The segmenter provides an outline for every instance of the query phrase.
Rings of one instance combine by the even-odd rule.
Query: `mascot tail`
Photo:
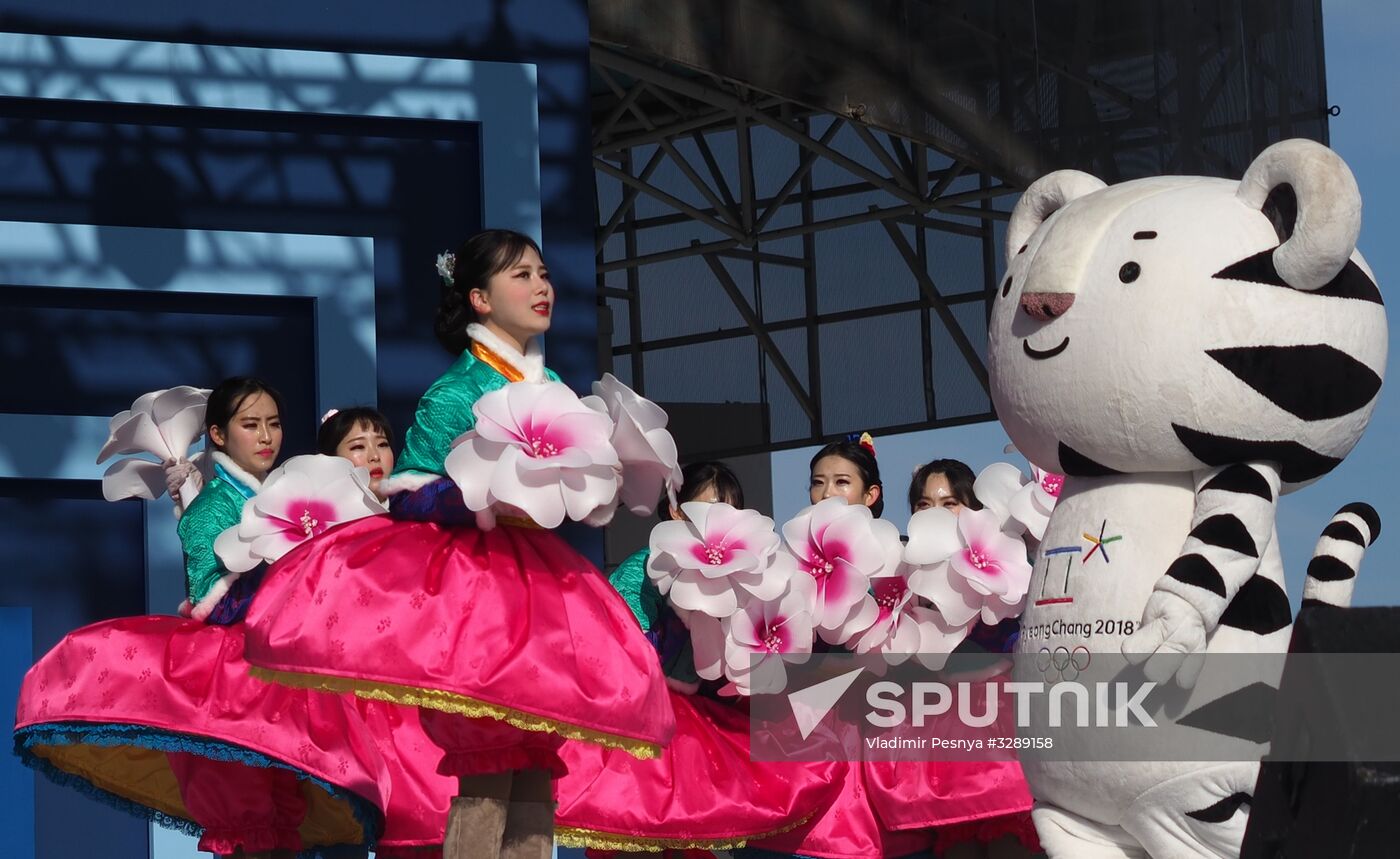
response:
[[[1303,592],[1303,605],[1318,604],[1345,607],[1350,605],[1356,576],[1366,548],[1378,538],[1381,528],[1380,517],[1371,505],[1361,502],[1354,502],[1343,507],[1334,515],[1320,537],[1307,570],[1307,576]]]

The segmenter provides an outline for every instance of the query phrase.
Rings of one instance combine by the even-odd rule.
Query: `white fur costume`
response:
[[[1044,633],[1021,638],[1022,652],[1059,647],[1138,654],[1149,678],[1193,686],[1204,653],[1284,652],[1291,623],[1274,523],[1278,495],[1312,482],[1336,466],[1357,442],[1372,413],[1385,364],[1388,332],[1379,290],[1355,246],[1360,220],[1360,194],[1347,166],[1326,147],[1307,141],[1285,141],[1262,152],[1241,180],[1161,176],[1108,187],[1090,175],[1064,170],[1041,178],[1023,195],[1008,226],[1008,269],[990,320],[989,366],[996,409],[1014,443],[1033,463],[1068,475],[1036,562],[1023,627]],[[1028,761],[1024,769],[1037,803],[1035,824],[1052,859],[1223,857],[1238,855],[1258,763],[1132,763]],[[1349,504],[1325,531],[1305,597],[1345,602],[1363,546],[1375,538],[1379,524],[1369,507]],[[1026,660],[1016,679],[1040,680]]]

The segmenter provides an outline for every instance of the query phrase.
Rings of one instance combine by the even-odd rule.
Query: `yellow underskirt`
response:
[[[34,745],[31,751],[61,771],[81,777],[99,789],[181,820],[194,821],[180,794],[178,783],[170,767],[167,753],[133,745],[101,746],[80,743],[71,745]],[[307,803],[307,812],[298,830],[307,845],[359,844],[365,842],[366,836],[349,803],[333,796],[313,781],[302,779],[298,781],[300,793]]]
[[[495,718],[522,730],[555,733],[565,738],[623,750],[641,760],[653,759],[660,753],[660,747],[655,744],[593,730],[524,712],[516,709],[488,703],[455,693],[380,682],[323,675],[271,670],[253,666],[250,670],[253,676],[266,681],[294,687],[334,693],[352,693],[363,698],[408,706],[429,708],[472,718]]]
[[[804,825],[813,816],[809,814],[795,822],[772,831],[727,839],[679,839],[657,838],[609,833],[583,828],[557,826],[554,833],[557,845],[573,848],[586,848],[627,852],[661,852],[667,850],[729,850],[743,848],[751,841],[761,840],[783,834]]]

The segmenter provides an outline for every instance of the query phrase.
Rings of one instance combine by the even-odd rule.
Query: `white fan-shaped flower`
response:
[[[926,667],[935,670],[941,669],[948,657],[969,632],[972,623],[952,624],[939,611],[923,604],[909,584],[909,579],[916,569],[902,563],[895,574],[873,579],[873,591],[879,614],[868,630],[856,637],[854,650],[859,654],[880,653],[888,664],[897,665],[914,656]]]
[[[1042,538],[1063,484],[1063,476],[1045,471],[1031,463],[1032,479],[1028,480],[1017,467],[1008,463],[994,463],[986,468],[978,475],[974,484],[974,493],[984,506],[996,514],[1003,530],[1015,537],[1027,532],[1037,540]]]
[[[686,519],[659,523],[651,533],[647,571],[661,593],[678,609],[702,613],[721,620],[734,614],[749,599],[775,600],[783,591],[794,570],[793,564],[777,561],[777,551],[780,541],[772,520],[753,510],[737,509],[726,503],[687,502],[680,507]]]
[[[1024,541],[1004,533],[997,514],[989,509],[978,511],[965,509],[956,515],[940,508],[918,511],[909,522],[909,544],[905,548],[904,559],[914,570],[909,577],[910,590],[934,604],[953,627],[971,624],[979,615],[986,623],[995,623],[1020,613],[1032,575]]]
[[[894,574],[900,558],[899,531],[890,523],[876,519],[864,505],[847,505],[841,498],[828,498],[801,511],[782,527],[785,550],[795,558],[798,573],[812,578],[816,591],[813,617],[821,637],[831,644],[841,644],[869,628],[879,614],[876,604],[869,592],[871,578]]]
[[[786,664],[802,664],[812,652],[814,628],[812,610],[816,602],[815,582],[807,576],[792,576],[778,599],[747,601],[735,614],[721,623],[723,635],[723,675],[732,683],[723,690],[744,695],[781,692],[786,687]]]
[[[609,416],[614,424],[611,440],[622,466],[621,503],[637,516],[653,513],[663,490],[674,504],[682,476],[676,443],[667,429],[668,416],[660,406],[638,394],[611,374],[607,373],[592,385],[593,396],[582,398],[586,405]]]
[[[973,493],[984,509],[994,513],[1002,527],[1010,533],[1023,533],[1024,527],[1018,522],[1011,519],[1011,501],[1027,484],[1027,480],[1021,470],[1011,463],[997,462],[986,467],[977,476],[974,482]]]
[[[1046,471],[1031,463],[1032,480],[1011,499],[1011,516],[1025,525],[1028,532],[1038,540],[1043,538],[1051,514],[1058,501],[1064,482],[1064,475]]]
[[[321,455],[305,455],[292,458],[271,472],[255,496],[245,502],[239,523],[221,533],[214,543],[215,552],[226,569],[234,573],[246,572],[261,563],[272,563],[297,546],[336,525],[384,512],[384,508],[369,488],[368,469],[354,465],[342,457]]]
[[[586,406],[567,386],[556,382],[532,383],[520,381],[484,395],[473,405],[475,428],[457,439],[445,462],[445,469],[461,490],[466,507],[479,513],[477,521],[490,524],[489,511],[502,507],[522,512],[544,528],[557,527],[566,517],[580,522],[616,505],[620,480],[620,460],[610,440],[614,426],[608,416]]]
[[[133,497],[154,500],[167,491],[164,463],[183,461],[203,430],[206,405],[210,391],[183,385],[144,394],[133,402],[131,408],[115,415],[109,422],[109,437],[96,458],[99,464],[114,455],[146,453],[157,458],[159,463],[137,458],[120,460],[109,467],[103,478],[103,497],[110,501]],[[192,487],[185,504],[192,500],[197,487]],[[194,461],[202,459],[201,453]]]

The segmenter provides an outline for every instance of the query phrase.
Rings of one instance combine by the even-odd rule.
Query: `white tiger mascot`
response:
[[[1059,632],[1018,646],[1028,654],[1044,647],[1127,655],[1152,681],[1174,682],[1194,696],[1203,653],[1284,652],[1291,624],[1275,525],[1277,496],[1315,481],[1339,464],[1366,428],[1380,389],[1387,351],[1386,314],[1373,276],[1356,248],[1362,202],[1354,178],[1340,157],[1314,141],[1288,140],[1265,149],[1239,180],[1161,176],[1110,186],[1080,171],[1057,171],[1035,182],[1018,201],[1007,230],[1008,267],[990,318],[989,364],[995,408],[1014,444],[1035,464],[1068,475],[1041,546],[1022,627]],[[1025,761],[1039,835],[1051,859],[1237,857],[1259,763],[1126,763]],[[1362,551],[1380,530],[1374,511],[1360,503],[1342,509],[1323,533],[1303,597],[1345,605]],[[1077,570],[1066,580],[1045,558],[1056,550],[1078,553]],[[1029,659],[1017,663],[1017,680],[1042,680]]]

